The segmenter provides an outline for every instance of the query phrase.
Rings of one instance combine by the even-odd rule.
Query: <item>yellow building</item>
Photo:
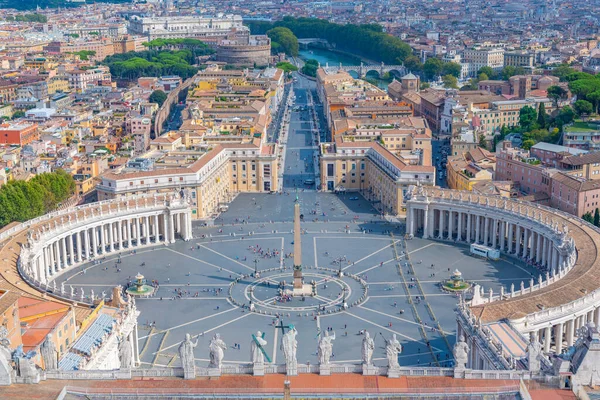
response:
[[[195,218],[207,218],[219,211],[219,207],[230,200],[238,192],[267,192],[278,191],[278,167],[276,146],[261,144],[258,139],[251,143],[239,143],[217,144],[198,158],[198,152],[190,152],[195,159],[190,165],[170,166],[160,169],[160,163],[154,164],[157,169],[150,171],[119,173],[111,172],[103,175],[97,188],[99,200],[103,200],[132,195],[147,193],[171,192],[175,190],[188,190],[192,199],[192,213]],[[176,151],[173,155],[187,159],[186,151]]]
[[[405,214],[404,197],[409,186],[419,183],[425,186],[433,186],[435,179],[435,166],[412,165],[403,161],[379,143],[372,141],[353,141],[338,136],[334,143],[322,144],[320,162],[321,178],[321,187],[322,191],[353,192],[359,192],[370,201],[383,213],[390,214]]]
[[[68,80],[60,78],[53,78],[48,81],[48,94],[51,95],[56,93],[57,92],[69,92],[69,84]]]
[[[468,191],[473,191],[473,187],[478,183],[492,181],[495,168],[495,156],[491,153],[484,149],[477,147],[477,148],[455,156],[449,157],[447,163],[447,179],[448,187],[452,189]]]

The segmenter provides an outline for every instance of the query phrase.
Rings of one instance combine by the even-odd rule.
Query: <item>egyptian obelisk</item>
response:
[[[297,194],[294,209],[294,249],[293,270],[294,284],[293,288],[296,290],[303,290],[302,260],[301,251],[301,238],[300,215],[300,207]]]

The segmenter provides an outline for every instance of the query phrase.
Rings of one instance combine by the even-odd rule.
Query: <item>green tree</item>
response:
[[[579,99],[584,99],[589,94],[596,91],[600,91],[600,79],[594,78],[589,79],[580,79],[569,82],[569,88],[573,94],[577,95]]]
[[[527,139],[522,142],[522,148],[526,150],[529,150],[534,144],[535,146],[535,141],[531,139]]]
[[[484,134],[480,134],[479,137],[479,146],[484,149],[487,149],[487,142]]]
[[[272,51],[275,55],[280,52],[284,52],[289,55],[294,56],[298,56],[299,48],[298,39],[290,29],[283,27],[277,27],[270,30],[266,33],[271,39]]]
[[[450,88],[454,89],[458,88],[458,81],[456,77],[450,74],[449,74],[442,76],[442,80],[445,88]]]
[[[423,64],[418,57],[411,55],[404,60],[404,65],[408,70],[412,72],[419,73],[423,71]]]
[[[576,112],[579,116],[585,116],[590,115],[593,111],[593,105],[589,101],[583,100],[577,100],[574,104],[574,108]]]
[[[530,130],[535,121],[537,117],[537,113],[535,109],[529,106],[525,106],[520,109],[519,116],[519,123],[521,127],[525,130]]]
[[[553,76],[559,77],[561,81],[566,81],[566,76],[575,72],[577,71],[565,64],[563,64],[554,68],[551,72]]]
[[[13,112],[12,117],[14,119],[23,118],[25,116],[25,112],[21,110],[18,110]]]
[[[317,37],[326,40],[340,50],[349,52],[363,56],[367,58],[391,64],[401,63],[413,53],[411,47],[400,39],[382,31],[382,27],[377,24],[365,24],[361,25],[349,24],[340,25],[323,19],[311,18],[296,18],[287,16],[280,20],[271,23],[263,21],[252,21],[246,22],[253,34],[264,34],[275,27],[284,27],[290,29],[297,38],[310,38]]]
[[[600,210],[597,208],[596,208],[594,213],[593,224],[598,227],[600,226]]]
[[[489,76],[485,73],[484,74],[483,72],[478,74],[478,81],[482,81],[489,80]]]
[[[594,217],[590,212],[586,212],[582,217],[582,219],[586,221],[591,224],[595,223],[594,222]]]
[[[474,90],[478,90],[478,80],[476,79],[469,79],[468,83],[463,85],[460,89],[461,91]]]
[[[565,99],[567,95],[567,91],[563,88],[560,86],[554,85],[549,87],[548,87],[547,91],[548,97],[552,99],[555,107],[559,106],[558,105],[559,100],[561,100]]]
[[[299,70],[298,69],[296,66],[288,62],[280,62],[276,64],[276,67],[283,70],[284,72],[289,73],[295,71]]]
[[[488,76],[488,79],[495,79],[497,75],[495,71],[490,67],[488,66],[483,66],[485,67],[481,67],[477,72],[477,75],[484,74]]]
[[[160,90],[154,90],[149,97],[149,102],[153,103],[157,103],[160,108],[167,99],[167,95],[164,91]]]
[[[544,103],[540,101],[538,109],[537,122],[540,128],[545,128],[547,123],[547,116]]]
[[[505,66],[501,71],[501,75],[503,80],[507,80],[511,77],[517,75],[524,75],[526,72],[524,68],[522,67],[509,66]]]
[[[563,126],[570,123],[574,121],[575,115],[575,111],[569,106],[565,106],[560,110],[555,119],[555,123],[558,125],[561,130]]]
[[[451,75],[457,78],[460,78],[462,69],[461,65],[457,63],[453,62],[447,62],[442,65],[442,69],[441,74],[446,75]]]
[[[316,77],[316,73],[319,66],[319,64],[317,60],[313,59],[308,59],[310,60],[306,60],[304,65],[301,70],[302,73],[308,76],[315,77]]]
[[[594,110],[595,113],[598,113],[598,109],[600,105],[600,90],[597,90],[587,95],[586,98],[588,101],[592,103]]]
[[[427,79],[431,80],[440,75],[442,71],[443,63],[441,60],[435,57],[432,57],[427,59],[423,66],[423,70]]]

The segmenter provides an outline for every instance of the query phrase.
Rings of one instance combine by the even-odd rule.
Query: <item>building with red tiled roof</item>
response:
[[[77,333],[77,329],[74,310],[71,306],[61,303],[46,299],[44,300],[21,296],[18,301],[23,349],[26,352],[34,350],[37,354],[34,360],[37,364],[43,367],[43,362],[40,356],[39,347],[50,333],[59,357],[63,354],[74,341]]]

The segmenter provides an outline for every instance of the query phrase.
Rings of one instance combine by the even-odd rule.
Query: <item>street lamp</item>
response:
[[[256,257],[253,262],[254,262],[254,267],[255,265],[254,272],[254,278],[258,278],[259,276],[259,274],[257,268],[258,260]]]

